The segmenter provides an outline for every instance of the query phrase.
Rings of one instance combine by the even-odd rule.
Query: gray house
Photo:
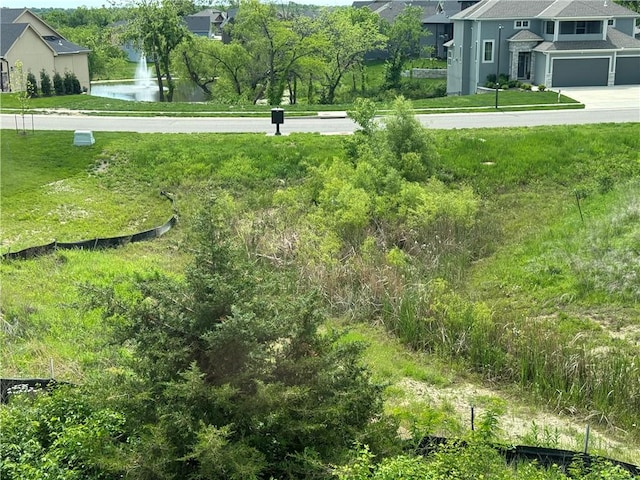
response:
[[[476,94],[477,87],[486,83],[488,75],[505,74],[511,78],[549,87],[578,86],[606,86],[630,84],[640,84],[640,40],[634,38],[635,21],[640,15],[609,0],[484,0],[452,16],[455,37],[447,43],[447,94],[452,95]]]
[[[433,57],[444,58],[446,53],[445,43],[453,38],[453,24],[450,17],[480,0],[357,0],[351,5],[355,8],[368,8],[390,23],[394,22],[397,16],[408,6],[421,8],[421,21],[423,30],[430,33],[422,41],[422,47],[430,49]]]

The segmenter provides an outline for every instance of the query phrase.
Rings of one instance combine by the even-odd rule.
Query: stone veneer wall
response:
[[[447,77],[447,69],[431,69],[413,68],[411,75],[409,71],[403,72],[402,76],[407,77],[412,76],[412,78],[431,79],[443,79]]]
[[[509,79],[518,79],[517,75],[518,71],[518,54],[521,52],[532,52],[530,70],[531,76],[527,81],[531,83],[535,83],[535,56],[532,51],[538,44],[538,41],[528,41],[524,42],[510,42],[509,46],[510,56],[510,66]]]

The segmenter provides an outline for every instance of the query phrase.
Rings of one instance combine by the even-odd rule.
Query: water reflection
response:
[[[144,56],[142,56],[137,66],[134,80],[125,80],[96,82],[91,84],[91,95],[130,101],[136,101],[159,102],[159,93],[157,83],[153,76]],[[206,100],[202,91],[193,85],[178,83],[174,93],[173,100],[177,102],[201,102]]]

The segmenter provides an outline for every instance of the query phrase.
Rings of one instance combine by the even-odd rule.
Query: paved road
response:
[[[505,111],[478,113],[468,113],[417,115],[421,122],[429,128],[442,129],[578,124],[640,122],[640,86],[564,88],[561,92],[586,104],[585,110],[573,110],[514,112]],[[97,131],[126,131],[146,133],[176,133],[203,132],[236,133],[248,132],[272,134],[276,129],[270,123],[270,118],[210,118],[138,117],[95,117],[73,114],[69,115],[36,115],[32,118],[35,130],[61,130],[70,131],[83,129]],[[349,118],[312,118],[288,117],[281,129],[284,134],[295,132],[316,132],[326,134],[351,133],[357,127]],[[0,127],[4,129],[16,129],[16,115],[0,115]],[[31,117],[27,117],[27,129],[31,127]]]
[[[35,130],[58,130],[71,131],[75,130],[112,131],[126,131],[146,133],[183,133],[208,132],[231,133],[236,132],[273,133],[275,129],[268,118],[183,118],[161,117],[96,117],[77,115],[34,115],[33,120]],[[468,113],[417,115],[421,122],[429,128],[442,129],[525,126],[605,123],[640,122],[640,105],[624,108],[551,111]],[[349,118],[336,118],[330,119],[285,117],[285,122],[281,129],[282,133],[305,132],[315,132],[329,134],[354,132],[355,125]],[[14,130],[16,122],[15,115],[1,115],[1,128]],[[26,128],[31,129],[31,117],[26,117]]]

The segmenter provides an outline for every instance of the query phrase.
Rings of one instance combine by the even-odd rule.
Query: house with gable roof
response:
[[[488,75],[507,74],[510,78],[556,88],[574,86],[607,86],[631,84],[640,84],[640,41],[634,37],[635,22],[640,15],[610,0],[484,0],[452,16],[454,31],[453,39],[447,43],[447,94],[452,95],[464,95],[476,93],[478,87],[486,83]]]
[[[73,72],[79,81],[82,88],[89,92],[90,85],[88,56],[91,50],[68,41],[36,15],[28,9],[0,8],[0,91],[10,91],[14,67],[17,61],[22,61],[24,74],[31,72],[39,79],[39,72],[44,70],[52,77],[55,71],[63,75],[66,71]]]
[[[430,33],[422,39],[421,47],[430,49],[433,57],[444,58],[447,51],[443,45],[453,37],[453,24],[450,17],[480,0],[357,0],[352,3],[353,8],[367,8],[392,24],[398,15],[408,7],[416,7],[421,9],[421,20],[423,31]]]

